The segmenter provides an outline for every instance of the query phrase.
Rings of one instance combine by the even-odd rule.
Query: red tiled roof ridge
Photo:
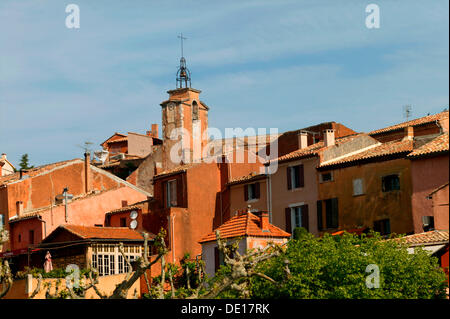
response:
[[[90,226],[67,224],[63,224],[57,228],[63,228],[75,235],[81,238],[86,239],[93,239],[97,238],[106,239],[114,239],[143,240],[143,236],[137,231],[131,229],[127,227],[108,227]],[[116,233],[111,235],[111,232]],[[153,233],[149,235],[154,236]]]
[[[358,162],[356,161],[371,159],[384,156],[411,152],[413,149],[413,140],[402,139],[400,140],[390,141],[385,143],[381,143],[376,146],[361,152],[343,157],[339,158],[340,159],[334,161],[332,160],[328,161],[324,164],[318,167],[328,167],[341,164],[347,163]]]
[[[421,146],[415,150],[408,154],[408,157],[416,157],[423,156],[435,153],[439,153],[447,151],[448,153],[449,149],[449,136],[448,132],[444,132],[427,143]]]
[[[401,241],[405,241],[405,243],[411,246],[417,246],[427,244],[432,244],[449,243],[449,230],[431,230],[431,231],[420,233],[405,236],[392,239],[391,240]]]
[[[449,113],[448,109],[443,111],[435,114],[429,115],[404,122],[396,124],[380,129],[369,132],[369,135],[372,135],[401,129],[410,126],[414,126],[428,123],[433,122],[437,120],[444,119],[449,117]]]
[[[212,241],[216,241],[216,231],[219,231],[221,238],[226,238],[249,237],[247,236],[258,237],[283,238],[290,237],[290,234],[269,223],[269,231],[263,231],[260,227],[260,217],[257,216],[250,212],[244,211],[239,211],[238,214],[231,218],[212,232],[201,238],[199,243]]]

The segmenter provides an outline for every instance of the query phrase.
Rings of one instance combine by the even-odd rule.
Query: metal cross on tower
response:
[[[184,37],[183,36],[182,32],[179,36],[178,34],[178,38],[180,38],[181,46],[181,57],[185,56],[184,55],[183,50],[183,40],[185,40],[188,38]]]
[[[181,41],[181,52],[180,65],[177,74],[177,79],[176,77],[177,84],[177,88],[183,88],[183,86],[186,88],[191,87],[191,81],[190,72],[186,66],[186,61],[184,57],[183,46],[183,40],[187,39],[185,36],[184,38],[182,32],[178,37]]]

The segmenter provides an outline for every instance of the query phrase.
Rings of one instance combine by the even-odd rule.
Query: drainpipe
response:
[[[172,237],[172,262],[175,263],[175,251],[174,234],[174,226],[175,212],[172,217],[172,235],[171,233]]]
[[[269,166],[265,166],[265,172],[267,176],[268,176],[266,181],[267,197],[267,209],[269,213],[269,221],[272,225],[272,201],[271,182],[271,174],[269,174]]]

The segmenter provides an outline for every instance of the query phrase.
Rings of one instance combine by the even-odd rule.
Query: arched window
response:
[[[199,113],[198,115],[199,109],[198,105],[196,101],[195,100],[192,104],[192,120],[195,121],[193,120],[198,120],[199,118]]]

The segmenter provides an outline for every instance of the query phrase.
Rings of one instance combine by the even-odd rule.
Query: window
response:
[[[338,199],[336,198],[332,198],[334,199],[329,199],[325,200],[325,206],[326,222],[326,226],[328,229],[333,228],[338,228]]]
[[[199,109],[198,105],[196,101],[195,100],[192,104],[192,120],[195,121],[193,120],[198,120],[199,118]]]
[[[224,255],[222,251],[219,251],[218,247],[215,247],[214,249],[215,265],[214,263],[215,269],[215,273],[220,267],[220,266],[225,264],[224,259]]]
[[[177,206],[177,184],[176,180],[171,180],[166,183],[166,206],[168,207],[172,207]]]
[[[125,273],[129,271],[129,265],[123,257],[119,250],[118,245],[93,245],[92,262],[92,266],[98,270],[100,276],[110,275],[117,274]],[[142,246],[124,246],[125,257],[126,256],[130,263],[130,264],[141,256],[142,250]]]
[[[323,230],[323,224],[322,207],[322,201],[318,200],[320,201],[317,201],[317,217],[318,229],[319,231]]]
[[[30,244],[34,244],[34,230],[30,230],[29,233],[29,242]]]
[[[400,184],[399,175],[395,174],[391,175],[385,176],[382,178],[382,190],[383,192],[387,192],[396,190],[400,190]]]
[[[309,218],[308,205],[303,205],[299,206],[286,208],[286,231],[292,234],[293,234],[294,229],[298,227],[303,227],[309,230]]]
[[[374,230],[375,232],[379,232],[382,235],[387,235],[391,233],[390,226],[390,220],[388,219],[384,219],[382,220],[374,221]]]
[[[294,189],[302,187],[304,187],[304,168],[302,164],[294,166],[288,167],[287,168],[287,175],[288,189]]]
[[[127,227],[127,225],[126,218],[120,218],[120,227]]]
[[[1,230],[4,226],[4,215],[2,214],[0,214],[0,228]]]
[[[353,196],[356,196],[364,194],[363,185],[363,179],[359,178],[360,179],[353,179]]]
[[[260,197],[260,183],[251,183],[253,184],[244,185],[244,197],[245,201],[253,200],[255,199],[259,199]]]
[[[18,242],[21,242],[21,234],[19,234],[18,237]]]
[[[326,172],[328,173],[324,173],[320,174],[320,182],[326,182],[333,181],[333,176],[332,172]]]

